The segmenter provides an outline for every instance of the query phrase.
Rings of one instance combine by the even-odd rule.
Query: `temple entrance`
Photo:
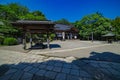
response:
[[[46,48],[44,47],[50,48],[50,42],[49,37],[50,33],[53,33],[54,31],[54,23],[50,21],[33,21],[19,20],[20,21],[12,22],[11,24],[16,27],[20,28],[23,32],[23,46],[24,44],[23,48],[26,49],[27,46],[26,43],[27,32],[30,36],[30,40],[29,41],[31,46],[32,47],[30,48],[35,47],[34,45],[33,47],[33,41],[35,43],[37,49],[38,48]],[[45,45],[43,44],[42,39],[44,37],[40,37],[39,34],[45,34],[46,36],[46,40],[47,44]],[[31,36],[36,34],[38,38],[39,39],[35,38],[34,38]]]

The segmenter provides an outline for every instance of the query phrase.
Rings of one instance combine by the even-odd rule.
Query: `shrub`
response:
[[[4,36],[0,36],[0,44],[3,44],[4,38]]]
[[[50,34],[50,38],[49,36],[50,41],[53,41],[54,37],[55,39],[55,34],[51,33],[53,34]]]
[[[17,39],[15,38],[5,38],[3,43],[5,44],[3,45],[14,45],[18,44]]]

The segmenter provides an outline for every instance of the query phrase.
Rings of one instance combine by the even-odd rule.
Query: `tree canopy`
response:
[[[120,39],[120,17],[116,17],[115,19],[111,21],[113,27],[113,31],[118,39]]]
[[[71,25],[71,23],[66,19],[62,18],[62,19],[55,21],[55,23],[60,24]]]
[[[46,18],[44,14],[40,11],[36,11],[30,12],[28,8],[19,4],[15,3],[11,3],[11,4],[4,5],[0,5],[0,18],[6,20],[12,21],[19,20],[46,20]]]
[[[80,35],[82,39],[90,39],[91,37],[92,31],[94,35],[94,39],[100,39],[100,37],[104,34],[108,33],[110,30],[111,23],[110,19],[106,18],[100,13],[96,12],[98,13],[91,14],[83,17],[81,20],[77,21],[74,23],[75,27],[77,27],[79,30],[79,35]]]

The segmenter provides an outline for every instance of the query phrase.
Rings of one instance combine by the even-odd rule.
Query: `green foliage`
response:
[[[108,19],[103,16],[102,15],[102,14],[97,12],[97,13],[85,16],[79,21],[77,21],[74,23],[75,27],[76,27],[80,30],[79,33],[82,39],[89,39],[91,36],[92,31],[94,35],[94,39],[100,39],[101,36],[109,32],[110,30],[111,23],[109,19]]]
[[[9,8],[13,11],[14,11],[14,12],[17,16],[17,17],[25,15],[28,13],[29,13],[29,9],[28,8],[17,3],[12,3],[8,4]]]
[[[63,19],[56,21],[55,22],[55,23],[60,24],[71,25],[71,23],[67,20],[63,18]]]
[[[5,38],[3,44],[6,45],[14,45],[18,44],[17,39],[15,38]]]
[[[0,21],[4,23],[4,25],[0,25],[0,33],[4,34],[4,36],[7,36],[5,37],[10,36],[12,37],[18,33],[18,29],[16,29],[16,28],[11,26],[9,22],[5,20],[0,20]]]
[[[46,20],[46,19],[43,13],[39,11],[36,11],[30,12],[28,8],[17,3],[13,3],[5,5],[0,5],[0,18],[4,20],[14,21],[22,19],[23,20]]]
[[[4,36],[0,35],[0,45],[3,44],[4,38]]]
[[[17,17],[15,13],[9,6],[5,5],[0,5],[0,18],[6,20],[13,20],[17,18],[15,17]]]
[[[55,39],[55,34],[53,33],[51,33],[49,38],[51,42],[52,40],[53,42],[54,37]]]
[[[18,17],[23,20],[45,20],[47,19],[43,16],[39,16],[41,15],[37,16],[32,14],[33,13],[29,13],[23,16]]]
[[[116,36],[116,38],[120,39],[120,17],[116,17],[115,19],[111,21],[113,28],[114,29],[112,29]]]

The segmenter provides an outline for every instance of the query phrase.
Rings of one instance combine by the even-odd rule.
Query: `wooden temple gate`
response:
[[[53,22],[49,21],[33,21],[19,20],[20,21],[12,22],[11,24],[16,27],[20,27],[18,28],[22,29],[23,33],[23,41],[24,47],[22,48],[26,49],[27,45],[26,47],[26,34],[27,32],[31,34],[29,35],[34,34],[47,34],[47,47],[50,48],[50,45],[49,41],[50,43],[49,38],[49,33],[54,32],[54,26],[55,24]],[[30,41],[31,43],[31,47],[32,45],[32,39]]]

